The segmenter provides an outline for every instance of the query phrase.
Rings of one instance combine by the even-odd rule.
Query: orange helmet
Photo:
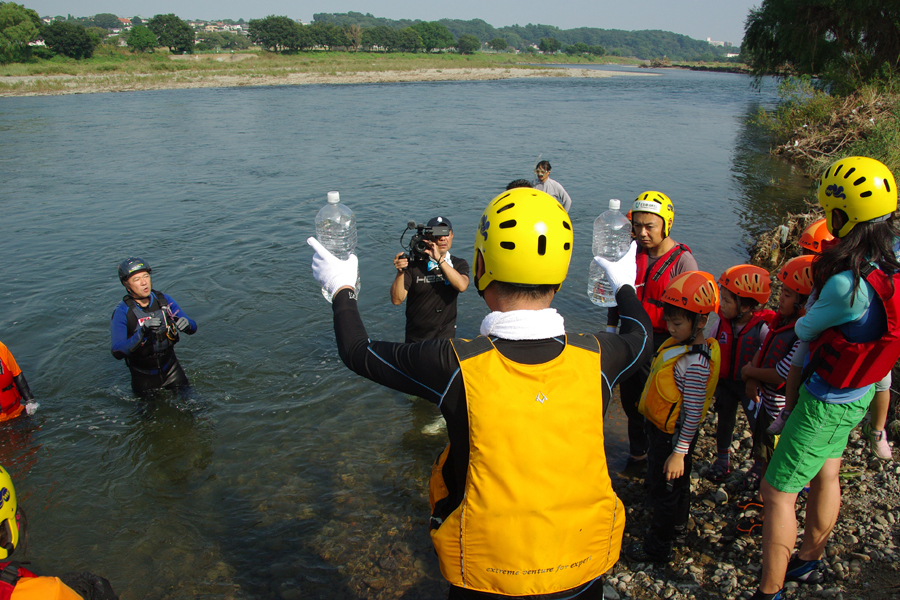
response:
[[[690,271],[681,274],[672,279],[667,286],[662,297],[662,301],[701,315],[717,311],[719,307],[719,293],[713,277],[710,273],[696,271]]]
[[[812,263],[816,257],[812,255],[805,255],[794,258],[787,262],[779,272],[777,276],[786,286],[801,295],[806,296],[810,295],[813,286],[812,267]]]
[[[719,279],[719,284],[739,297],[752,298],[760,304],[766,304],[770,296],[770,274],[763,268],[747,264],[742,264],[731,267],[725,271]]]
[[[799,245],[803,248],[818,254],[822,252],[823,243],[827,242],[835,238],[828,230],[826,219],[823,218],[814,222],[805,228],[802,233],[799,240]]]

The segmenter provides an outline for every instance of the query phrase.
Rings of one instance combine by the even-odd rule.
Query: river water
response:
[[[718,276],[727,266],[745,261],[752,234],[774,225],[785,211],[801,209],[811,183],[767,153],[767,142],[747,118],[777,99],[771,81],[756,91],[745,76],[661,70],[656,77],[211,89],[0,99],[0,304],[0,338],[13,351],[41,405],[36,415],[0,425],[0,463],[10,469],[29,517],[29,558],[43,573],[88,570],[106,575],[123,598],[433,598],[444,590],[427,535],[427,475],[444,441],[431,405],[364,381],[345,370],[334,349],[330,310],[310,275],[307,237],[328,190],[337,189],[358,215],[363,315],[372,339],[403,339],[403,308],[390,305],[391,260],[406,222],[442,214],[452,218],[456,235],[453,251],[470,261],[476,223],[485,204],[514,178],[531,178],[534,164],[542,156],[572,197],[576,245],[569,277],[555,303],[571,330],[598,330],[605,317],[585,296],[592,221],[613,197],[629,201],[648,188],[666,192],[676,205],[673,238],[690,245],[701,267]],[[199,324],[199,334],[183,340],[177,351],[194,386],[193,397],[141,404],[131,396],[127,368],[109,354],[108,316],[124,292],[115,275],[118,261],[137,254],[154,266],[153,286],[172,295]],[[486,308],[472,288],[460,298],[459,335],[475,336]],[[613,467],[625,461],[620,416],[612,416],[608,436]]]

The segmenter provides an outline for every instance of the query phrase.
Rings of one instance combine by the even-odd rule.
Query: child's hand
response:
[[[747,382],[750,378],[749,370],[753,367],[751,363],[746,363],[741,369],[741,379]]]
[[[746,379],[746,388],[745,390],[747,395],[753,402],[757,403],[761,400],[759,398],[759,393],[758,389],[760,384],[759,381],[753,378]]]
[[[672,452],[666,461],[664,467],[664,471],[667,482],[681,477],[683,475],[685,470],[684,465],[684,459],[685,455],[677,452]]]

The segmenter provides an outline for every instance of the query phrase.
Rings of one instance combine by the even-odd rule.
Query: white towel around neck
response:
[[[554,309],[548,308],[539,310],[519,310],[503,312],[492,312],[485,317],[481,325],[480,331],[482,335],[496,337],[509,340],[534,340],[551,338],[565,334],[564,318]]]

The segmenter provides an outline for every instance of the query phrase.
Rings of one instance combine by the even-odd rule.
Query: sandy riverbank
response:
[[[327,73],[282,71],[261,73],[255,72],[238,73],[191,70],[168,73],[119,73],[80,75],[9,76],[0,79],[0,96],[24,96],[137,91],[146,90],[224,87],[266,86],[325,84],[355,84],[401,82],[475,81],[521,78],[569,77],[582,78],[601,78],[617,76],[657,76],[652,73],[571,68],[498,67],[494,68],[463,68],[333,72]]]

